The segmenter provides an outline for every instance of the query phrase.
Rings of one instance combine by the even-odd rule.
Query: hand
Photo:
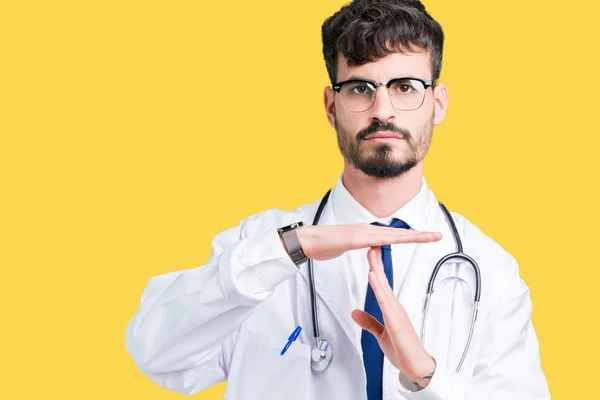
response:
[[[381,310],[385,325],[380,324],[378,320],[369,314],[361,310],[353,310],[352,315],[353,320],[363,329],[367,330],[375,336],[384,354],[399,371],[419,388],[425,388],[431,379],[436,367],[435,361],[427,352],[423,346],[404,308],[396,298],[386,278],[381,257],[381,251],[379,247],[371,247],[367,254],[370,267],[368,278]]]
[[[441,233],[423,232],[400,228],[378,226],[364,223],[365,224],[327,225],[305,226],[298,228],[297,232],[299,241],[305,255],[309,258],[317,260],[327,260],[340,256],[346,251],[388,244],[407,243],[419,243],[434,242],[441,239]]]

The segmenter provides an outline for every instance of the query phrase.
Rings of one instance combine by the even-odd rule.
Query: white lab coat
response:
[[[321,335],[332,344],[335,354],[330,368],[320,375],[311,370],[310,351],[313,341],[307,263],[297,269],[284,251],[275,229],[300,220],[311,225],[319,200],[290,211],[271,209],[248,217],[238,225],[220,233],[213,239],[210,260],[203,266],[152,277],[143,293],[139,308],[126,328],[126,346],[138,368],[160,386],[189,395],[227,379],[225,400],[293,400],[297,399],[366,400],[366,383],[360,344],[360,330],[349,315],[355,307],[346,271],[360,263],[367,269],[366,249],[348,252],[336,259],[314,263]],[[474,274],[469,264],[447,263],[440,271],[427,322],[425,348],[436,359],[437,369],[428,387],[420,391],[414,391],[400,383],[398,370],[384,358],[383,399],[457,400],[462,399],[550,399],[548,386],[540,364],[538,341],[530,319],[532,307],[528,288],[520,278],[517,263],[511,255],[459,214],[452,213],[462,239],[465,253],[473,257],[481,268],[482,290],[479,315],[468,355],[459,373],[455,372],[468,335],[472,309],[472,294],[460,279],[442,280],[447,277],[460,277],[474,290]],[[416,330],[420,333],[424,294],[434,265],[444,255],[457,250],[451,231],[433,193],[424,186],[427,196],[426,230],[443,232],[440,242],[416,245],[409,267],[394,287]],[[283,356],[279,354],[297,325],[304,327],[300,335]],[[334,224],[330,200],[324,211],[320,224]],[[411,245],[393,245],[393,249]]]

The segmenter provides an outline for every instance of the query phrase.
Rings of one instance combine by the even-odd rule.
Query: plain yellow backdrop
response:
[[[1,399],[179,399],[181,395],[158,387],[136,369],[124,346],[125,329],[148,279],[164,272],[203,265],[208,259],[212,237],[252,213],[274,207],[290,209],[319,198],[336,180],[343,166],[334,133],[326,121],[321,94],[328,82],[321,51],[320,28],[323,20],[346,2],[342,1],[92,1],[0,1],[1,258],[0,391]],[[540,340],[542,362],[554,398],[588,398],[596,392],[598,345],[598,185],[599,162],[597,25],[598,2],[427,0],[425,5],[446,31],[442,79],[449,87],[449,116],[435,131],[424,173],[436,195],[452,210],[462,213],[516,257],[534,300],[533,319]],[[205,400],[222,398],[223,382],[194,397]]]

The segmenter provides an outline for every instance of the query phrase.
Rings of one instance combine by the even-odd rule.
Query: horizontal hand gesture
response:
[[[422,232],[408,229],[388,227],[362,223],[363,224],[327,225],[305,226],[298,228],[297,232],[299,241],[305,255],[309,258],[317,260],[328,260],[339,256],[345,252],[351,250],[380,246],[386,244],[435,242],[441,239],[441,232]]]

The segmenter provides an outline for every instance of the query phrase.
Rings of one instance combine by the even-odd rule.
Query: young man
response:
[[[438,23],[432,19],[418,0],[355,0],[328,19],[323,26],[323,50],[332,85],[324,90],[324,103],[329,122],[334,127],[345,162],[339,181],[326,197],[292,211],[272,209],[251,216],[214,238],[211,257],[204,266],[153,277],[144,291],[139,308],[127,327],[126,346],[138,367],[160,386],[190,395],[227,378],[226,399],[499,399],[549,399],[548,386],[540,365],[538,342],[531,321],[531,299],[513,257],[458,213],[446,214],[423,178],[423,162],[431,141],[433,128],[444,120],[448,101],[447,86],[437,82],[441,70],[444,35]],[[459,239],[480,269],[462,259],[451,259],[434,273],[438,260],[459,248]],[[423,302],[432,274],[436,291],[427,309],[426,330],[421,338],[425,315]],[[479,308],[473,331],[473,294],[480,294]],[[315,260],[311,271],[306,258]]]

